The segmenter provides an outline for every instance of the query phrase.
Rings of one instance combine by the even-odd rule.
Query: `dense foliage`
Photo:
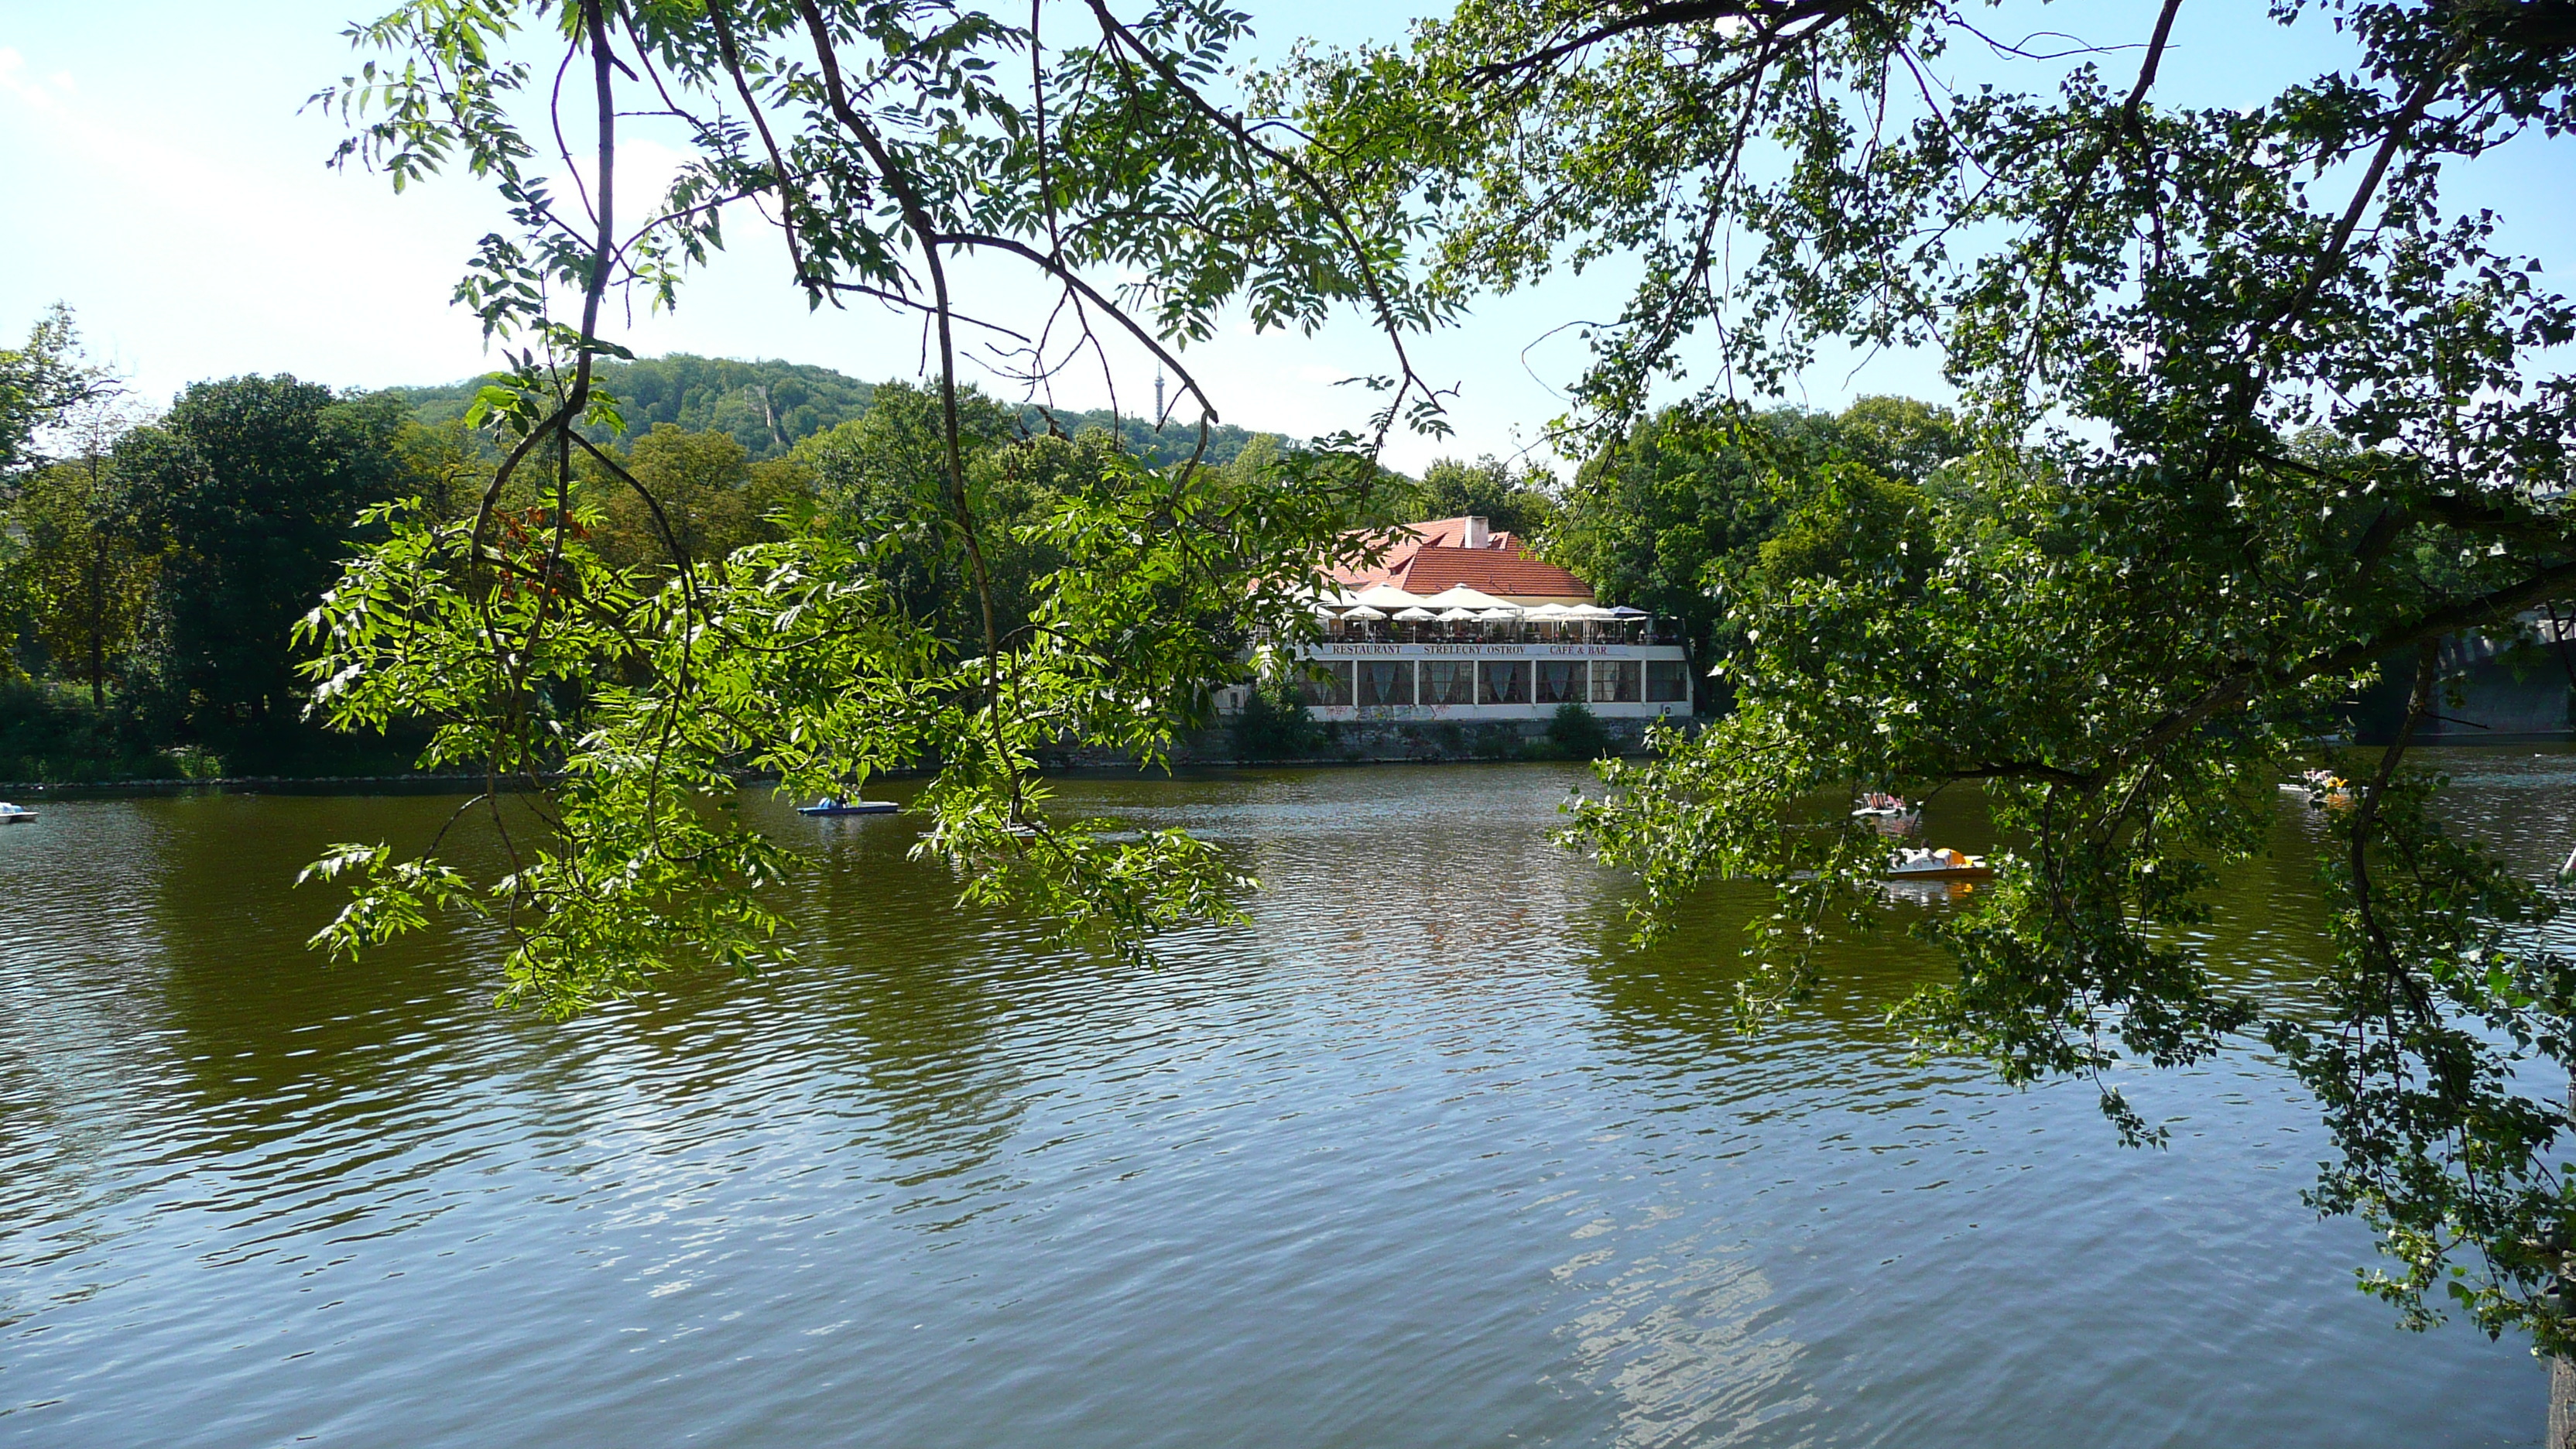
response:
[[[11,672],[26,674],[30,663],[85,682],[93,709],[105,707],[111,667],[121,669],[140,628],[160,559],[147,547],[134,500],[100,448],[26,472],[4,510],[10,535],[8,614],[22,647],[7,657]]]
[[[55,374],[79,380],[30,416],[18,467],[0,500],[0,621],[11,641],[0,663],[0,778],[107,778],[235,767],[265,774],[398,769],[406,756],[392,744],[338,743],[305,725],[293,625],[320,603],[346,555],[366,540],[360,512],[399,498],[416,500],[427,517],[469,517],[495,474],[487,440],[455,419],[424,425],[399,394],[343,393],[288,377],[247,377],[193,384],[156,418],[124,404],[112,379],[79,357],[67,313],[58,310],[37,328]],[[594,547],[617,566],[666,575],[676,566],[664,527],[687,556],[781,538],[781,519],[814,506],[811,470],[791,460],[751,462],[729,434],[659,426],[581,470],[579,511]],[[506,495],[510,507],[532,503],[524,488]]]
[[[1517,469],[1487,454],[1471,463],[1449,457],[1431,461],[1418,483],[1391,496],[1406,516],[1388,521],[1433,520],[1464,516],[1483,516],[1495,530],[1512,533],[1525,541],[1543,536],[1553,529],[1557,512],[1553,476],[1541,467],[1525,464]]]
[[[323,593],[353,541],[351,525],[365,506],[389,501],[408,480],[393,443],[404,418],[398,401],[382,394],[343,399],[324,386],[283,376],[238,378],[188,387],[159,423],[135,430],[118,443],[112,464],[139,534],[160,558],[156,594],[147,620],[149,665],[161,687],[224,715],[263,718],[294,696],[294,665],[287,643],[295,623]]]
[[[1549,556],[1586,578],[1607,598],[1650,610],[1681,625],[1697,678],[1736,653],[1745,639],[1733,606],[1761,552],[1832,464],[1855,464],[1895,483],[1918,486],[1965,448],[1949,412],[1905,398],[1864,397],[1838,416],[1785,407],[1761,410],[1676,405],[1635,421],[1590,457],[1562,497],[1547,535]],[[1703,705],[1716,703],[1723,690],[1702,690]]]
[[[599,384],[620,398],[619,423],[595,432],[602,441],[642,434],[666,425],[692,432],[717,431],[732,437],[750,459],[765,460],[782,456],[795,442],[865,411],[872,386],[826,367],[773,361],[749,362],[676,353],[660,357],[602,363]],[[445,385],[396,388],[421,422],[432,424],[463,419],[490,377]]]
[[[308,623],[317,711],[346,729],[426,722],[429,764],[480,767],[492,783],[475,816],[509,863],[479,879],[428,849],[351,843],[315,868],[354,885],[354,900],[321,939],[350,954],[449,910],[492,912],[510,924],[512,999],[570,1011],[686,962],[752,966],[781,954],[769,886],[794,858],[720,809],[743,769],[777,771],[788,791],[845,794],[881,768],[928,766],[926,852],[954,865],[968,902],[1028,906],[1058,929],[1132,951],[1163,926],[1227,914],[1240,880],[1214,847],[1181,831],[1126,832],[1050,812],[1037,752],[1073,736],[1154,762],[1199,721],[1255,627],[1312,628],[1301,601],[1348,552],[1338,537],[1382,479],[1355,437],[1323,452],[1272,448],[1258,487],[1207,463],[1218,409],[1175,351],[1239,302],[1257,328],[1311,327],[1354,307],[1391,342],[1375,431],[1429,416],[1433,400],[1403,362],[1402,333],[1430,316],[1393,269],[1402,242],[1383,217],[1351,210],[1254,126],[1203,94],[1244,29],[1241,15],[1193,0],[1122,17],[1106,3],[1036,6],[1022,19],[925,3],[414,0],[352,35],[369,58],[317,100],[355,127],[342,153],[405,186],[454,167],[490,182],[511,218],[471,259],[456,295],[516,352],[459,421],[486,431],[498,461],[470,511],[403,502],[370,515],[386,539],[359,556]],[[794,442],[818,506],[765,540],[688,539],[613,437],[650,442],[604,368],[630,357],[603,333],[612,293],[667,306],[731,221],[773,224],[809,306],[888,305],[922,320],[927,385],[877,388],[866,412]],[[1199,423],[1186,457],[1163,467],[1110,441],[1024,439],[960,377],[963,331],[1001,376],[1044,398],[1062,370],[1132,347],[1166,372]],[[951,263],[969,253],[1025,267],[1055,298],[1046,316],[988,316],[956,289]],[[685,154],[651,216],[616,215],[620,137],[641,125]],[[601,475],[632,491],[661,545],[657,558],[623,563],[601,544]],[[589,183],[561,192],[536,169],[578,136]]]
[[[728,555],[741,547],[780,539],[788,522],[810,506],[814,485],[810,470],[792,459],[752,462],[733,435],[719,431],[690,432],[671,424],[658,424],[621,451],[604,450],[600,459],[582,468],[582,502],[597,512],[589,542],[608,565],[667,577],[692,560]]]
[[[1314,754],[1328,741],[1324,730],[1309,714],[1303,694],[1294,681],[1285,678],[1257,680],[1249,688],[1231,726],[1235,758],[1249,763],[1292,760]]]
[[[2273,7],[2280,24],[2333,27],[2350,60],[2240,105],[2188,108],[2158,99],[2184,6],[2170,0],[2117,51],[2078,43],[2042,53],[1938,3],[1672,4],[1606,0],[1467,0],[1404,47],[1306,57],[1277,83],[1339,175],[1433,236],[1431,295],[1454,302],[1565,266],[1633,261],[1639,282],[1622,316],[1597,326],[1570,431],[1617,446],[1590,486],[1616,494],[1655,477],[1662,424],[1635,421],[1685,367],[1711,379],[1693,405],[1724,419],[1741,389],[1773,393],[1826,346],[1936,348],[1961,399],[1962,458],[1922,481],[1852,459],[1815,465],[1730,603],[1734,713],[1651,763],[1608,772],[1617,792],[1580,813],[1578,839],[1643,876],[1648,915],[1720,875],[1779,881],[1782,909],[1760,923],[1748,1014],[1807,988],[1806,944],[1869,901],[1882,846],[1841,811],[1853,791],[1980,788],[2020,847],[1998,884],[1935,929],[1958,973],[1910,1012],[1926,1041],[1985,1055],[2011,1078],[2090,1074],[2125,1134],[2155,1136],[2105,1076],[2130,1064],[2190,1063],[2251,1031],[2288,1057],[2320,1102],[2338,1150],[2312,1200],[2371,1220],[2397,1266],[2372,1282],[2417,1322],[2447,1299],[2492,1331],[2523,1325],[2551,1352],[2572,1344],[2558,1285],[2576,1249],[2562,1082],[2576,1052],[2576,968],[2535,934],[2554,898],[2443,829],[2399,742],[2367,766],[2317,862],[2336,906],[2334,962],[2309,999],[2257,1000],[2223,988],[2197,937],[2212,871],[2258,847],[2276,794],[2354,685],[2401,671],[2420,719],[2443,688],[2438,641],[2466,629],[2513,633],[2520,612],[2576,591],[2576,528],[2564,510],[2576,396],[2560,366],[2576,315],[2530,260],[2498,251],[2494,214],[2445,206],[2440,184],[2501,146],[2553,146],[2576,118],[2576,14],[2563,4],[2334,1]],[[1943,85],[1973,63],[1992,83]]]
[[[118,404],[114,381],[81,358],[68,312],[57,309],[36,328],[51,375],[72,379],[29,416],[21,465],[0,504],[0,619],[16,646],[0,654],[0,674],[21,682],[0,701],[0,778],[110,778],[235,765],[267,774],[398,769],[401,754],[340,748],[304,729],[291,624],[313,609],[362,534],[359,510],[395,498],[418,499],[424,517],[452,522],[474,515],[500,460],[488,431],[467,427],[459,411],[425,407],[417,390],[341,394],[291,379],[242,378],[194,385],[157,419]],[[613,433],[574,461],[575,509],[585,541],[609,566],[667,579],[681,566],[817,526],[854,539],[897,524],[941,465],[937,398],[916,385],[884,384],[885,408],[865,407],[776,457],[754,459],[731,431],[664,424]],[[965,392],[978,499],[1004,526],[987,559],[1009,629],[1026,625],[1040,577],[1062,559],[1010,537],[1062,502],[1067,468],[1097,481],[1119,443],[1083,415],[1058,415],[1077,437],[1047,435],[1045,419]],[[873,570],[921,617],[952,633],[965,628],[971,593],[953,566],[927,564],[925,550],[880,547]],[[1282,466],[1279,446],[1265,438],[1222,470],[1227,488],[1252,487]],[[543,494],[524,478],[498,495],[506,508],[543,507]],[[66,685],[84,690],[88,707],[58,693]]]
[[[192,385],[157,419],[136,410],[113,377],[78,356],[68,313],[59,308],[37,331],[55,340],[54,372],[80,384],[57,389],[26,421],[17,467],[0,499],[0,626],[8,637],[0,674],[17,682],[0,701],[0,777],[64,778],[177,773],[206,761],[209,744],[267,770],[304,756],[308,769],[344,767],[353,750],[324,744],[296,719],[302,700],[289,636],[296,620],[313,607],[358,536],[352,524],[360,508],[403,494],[436,492],[423,437],[394,398],[341,393],[290,378],[240,378]]]

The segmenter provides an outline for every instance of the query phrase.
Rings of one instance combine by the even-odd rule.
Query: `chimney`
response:
[[[1490,546],[1490,532],[1486,518],[1470,516],[1466,519],[1461,541],[1462,548],[1481,549]]]

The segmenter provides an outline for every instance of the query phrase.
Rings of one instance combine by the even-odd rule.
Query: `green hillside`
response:
[[[865,414],[875,386],[825,367],[776,361],[740,361],[677,353],[630,363],[609,360],[598,365],[599,382],[619,399],[630,432],[641,433],[662,422],[695,431],[720,430],[731,434],[756,461],[782,456],[796,441]],[[1196,427],[1172,424],[1157,432],[1135,417],[1125,417],[1117,428],[1130,450],[1151,463],[1178,462],[1196,445]],[[483,381],[479,378],[445,385],[394,388],[423,423],[438,423],[461,417]],[[1256,435],[1241,428],[1224,426],[1212,429],[1206,462],[1228,462]],[[1109,411],[1057,413],[1056,426],[1067,433],[1111,425]],[[1044,432],[1047,423],[1039,408],[1023,407],[1023,423],[1033,432]]]

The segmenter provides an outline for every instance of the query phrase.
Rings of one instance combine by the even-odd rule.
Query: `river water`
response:
[[[1728,1029],[1732,899],[1650,955],[1621,946],[1622,883],[1547,843],[1573,769],[1496,765],[1071,781],[1068,800],[1221,838],[1266,881],[1252,927],[1187,934],[1148,972],[1048,952],[1011,922],[954,911],[945,874],[905,860],[911,817],[808,821],[764,803],[762,820],[825,857],[803,886],[804,964],[755,980],[706,978],[560,1026],[495,1011],[492,941],[458,933],[333,969],[299,947],[336,902],[290,876],[331,840],[425,840],[453,800],[240,795],[55,801],[0,839],[0,1441],[15,1445],[1437,1446],[1458,1445],[2420,1445],[2537,1443],[2545,1380],[2522,1348],[2454,1326],[2414,1336],[2350,1285],[2368,1236],[2298,1204],[2324,1141],[2296,1087],[2256,1053],[2128,1083],[2171,1150],[2119,1149],[2081,1084],[2011,1092],[1961,1064],[1914,1065],[1880,1014],[1937,966],[1899,931],[1837,949],[1822,999],[1751,1042]],[[2317,948],[2301,806],[2284,796],[2279,857],[2238,875],[2214,943],[2252,988],[2294,977]],[[2453,753],[2465,820],[2550,865],[2576,819],[2576,756]],[[1973,818],[1935,815],[1942,843],[1981,845]]]

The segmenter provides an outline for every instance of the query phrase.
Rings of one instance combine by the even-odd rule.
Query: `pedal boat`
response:
[[[1996,872],[1983,856],[1971,856],[1948,848],[1930,849],[1909,848],[1890,854],[1884,878],[1890,880],[1983,880],[1992,878]]]
[[[2296,781],[2280,783],[2279,789],[2283,792],[2303,795],[2331,807],[2338,807],[2350,804],[2352,800],[2352,785],[2343,778],[2323,769],[2305,771]]]
[[[897,813],[899,808],[894,802],[857,800],[843,801],[830,797],[814,804],[796,807],[799,814],[810,816],[834,816],[871,815]]]

